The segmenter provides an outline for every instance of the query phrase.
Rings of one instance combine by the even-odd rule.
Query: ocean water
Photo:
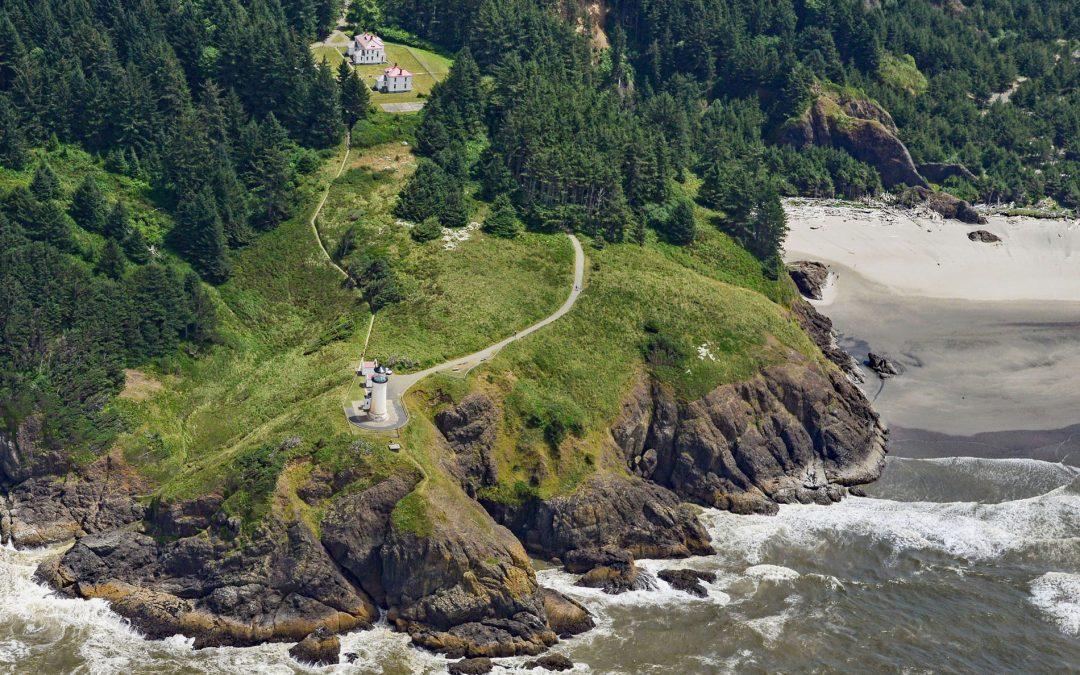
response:
[[[618,673],[675,673],[848,671],[853,672],[1060,672],[1080,670],[1080,470],[1072,466],[1027,459],[889,459],[885,475],[866,498],[851,498],[829,507],[784,505],[776,516],[739,516],[707,509],[702,517],[713,536],[717,555],[678,561],[640,561],[648,571],[682,567],[714,571],[718,577],[702,600],[680,593],[658,580],[659,589],[613,596],[574,586],[575,577],[553,568],[538,572],[541,582],[580,600],[596,615],[598,628],[555,647],[575,661],[575,672]],[[287,657],[287,645],[196,650],[184,638],[146,641],[102,603],[57,598],[31,580],[34,566],[51,552],[0,550],[0,672],[162,673],[309,672],[392,673],[445,672],[446,659],[409,647],[407,638],[381,626],[344,637],[343,651],[357,654],[356,662],[314,670],[301,668]],[[522,672],[519,658],[498,660],[500,671]]]

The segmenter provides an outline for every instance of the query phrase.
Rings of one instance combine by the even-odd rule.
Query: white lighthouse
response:
[[[372,384],[371,401],[369,415],[370,419],[380,421],[387,418],[387,391],[388,375],[384,372],[377,372],[371,379]]]

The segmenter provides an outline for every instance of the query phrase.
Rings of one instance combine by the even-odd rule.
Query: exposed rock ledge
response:
[[[766,368],[759,376],[747,381],[721,386],[698,401],[680,402],[668,386],[652,382],[640,381],[611,433],[624,454],[628,467],[636,474],[671,488],[684,499],[741,513],[775,513],[778,503],[800,502],[826,504],[841,500],[848,487],[877,480],[884,465],[887,432],[861,392],[836,370],[792,353],[786,362]]]
[[[558,640],[545,611],[557,609],[559,631],[569,635],[591,622],[554,591],[541,592],[526,553],[510,533],[493,522],[464,517],[458,522],[439,521],[425,537],[393,527],[391,516],[396,503],[413,490],[420,476],[395,475],[362,490],[341,491],[355,476],[317,476],[316,481],[328,480],[340,497],[327,503],[319,538],[306,523],[267,516],[253,532],[246,532],[222,508],[220,495],[155,507],[144,521],[129,528],[79,537],[69,551],[39,567],[38,578],[73,597],[102,598],[152,639],[180,633],[195,638],[196,647],[225,645],[244,646],[270,641],[298,641],[321,629],[334,633],[370,627],[384,607],[392,624],[419,645],[454,656],[504,656],[539,653]]]

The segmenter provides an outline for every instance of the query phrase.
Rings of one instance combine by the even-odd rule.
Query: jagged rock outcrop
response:
[[[408,481],[393,477],[370,489],[339,497],[324,517],[322,540],[330,554],[380,605],[388,608],[388,618],[420,645],[455,656],[487,657],[538,653],[557,640],[547,623],[533,569],[521,546],[510,532],[488,520],[486,528],[466,514],[432,523],[433,531],[420,535],[393,527],[391,515],[397,503],[414,489]]]
[[[867,357],[866,365],[882,379],[887,379],[900,374],[899,368],[886,357],[870,352]]]
[[[862,376],[859,370],[857,361],[838,346],[833,323],[828,317],[820,313],[809,303],[801,299],[796,299],[792,304],[791,309],[792,315],[800,326],[810,337],[815,344],[829,360],[839,367],[853,380],[861,382]]]
[[[6,463],[5,474],[9,480],[13,474],[23,480],[5,487],[7,494],[0,502],[0,541],[9,542],[21,547],[38,547],[68,541],[78,536],[112,530],[142,520],[145,509],[136,497],[148,491],[148,483],[113,456],[105,456],[86,466],[70,469],[65,463],[59,464],[49,461],[43,464],[15,462],[14,458],[30,459],[25,455],[11,453]],[[41,473],[56,469],[64,471],[59,475]]]
[[[632,554],[628,551],[614,546],[605,546],[600,548],[578,549],[569,552],[563,562],[567,572],[583,574],[575,585],[591,588],[598,588],[609,594],[618,594],[629,591],[655,589],[656,585],[651,575],[637,567]]]
[[[149,637],[164,638],[178,633],[194,637],[196,646],[249,645],[269,641],[299,641],[322,627],[334,634],[370,625],[378,616],[375,606],[365,592],[344,576],[306,525],[268,517],[253,534],[234,532],[221,511],[215,514],[212,529],[175,540],[157,539],[139,531],[119,530],[81,537],[67,553],[40,566],[38,577],[71,596],[103,599]]]
[[[907,148],[897,136],[897,130],[889,113],[873,102],[832,91],[827,91],[819,87],[816,100],[802,117],[787,122],[779,131],[778,140],[802,148],[813,146],[843,148],[853,156],[877,169],[885,186],[890,188],[902,185],[928,187],[926,180],[919,174]]]
[[[773,513],[777,503],[795,502],[827,504],[841,499],[847,486],[875,481],[884,466],[886,431],[862,393],[838,371],[792,352],[786,361],[766,368],[753,379],[719,387],[698,401],[679,401],[669,387],[655,382],[640,382],[611,431],[631,471],[670,488],[686,499],[740,513]]]
[[[272,511],[251,531],[225,508],[221,495],[213,494],[175,503],[155,503],[143,520],[132,527],[79,537],[68,552],[41,565],[38,578],[73,597],[103,598],[149,637],[162,638],[179,633],[195,638],[196,647],[302,640],[321,629],[334,634],[368,626],[378,617],[378,607],[386,608],[391,622],[419,645],[454,656],[504,656],[539,653],[558,640],[555,632],[547,625],[546,604],[525,551],[509,531],[493,522],[476,503],[461,497],[476,513],[434,516],[431,531],[417,532],[394,525],[396,504],[417,489],[420,473],[398,472],[361,490],[371,477],[346,471],[330,476],[312,474],[313,480],[328,482],[336,496],[322,504],[321,540],[303,520],[284,520]]]
[[[968,169],[963,164],[955,163],[940,163],[934,162],[930,163],[919,164],[917,168],[919,173],[929,181],[940,185],[950,178],[959,178],[974,184],[978,181],[977,177]]]
[[[827,266],[822,263],[814,261],[795,261],[787,264],[789,275],[802,295],[807,298],[821,301],[823,297],[823,290],[828,281],[830,273]]]
[[[583,605],[557,591],[541,587],[540,594],[548,621],[548,625],[560,638],[564,638],[580,634],[592,629],[595,625],[592,615]]]
[[[669,569],[658,572],[658,577],[676,589],[697,597],[706,597],[708,593],[702,582],[713,583],[716,579],[716,574],[712,572],[684,569],[677,570]]]
[[[435,417],[435,423],[446,439],[453,452],[453,461],[448,463],[447,468],[462,484],[470,496],[474,496],[481,486],[493,484],[496,479],[496,467],[491,453],[496,437],[500,412],[488,396],[481,393],[474,393],[466,396],[455,406],[439,412]]]
[[[289,652],[292,657],[301,663],[322,666],[335,664],[339,662],[341,645],[338,636],[331,633],[324,627],[320,627],[291,648]]]
[[[523,663],[523,668],[530,669],[540,668],[551,671],[559,672],[572,669],[574,666],[573,662],[567,657],[561,654],[547,654],[535,660],[531,660]]]
[[[902,195],[902,201],[912,205],[916,203],[922,203],[945,218],[958,220],[970,224],[984,224],[988,221],[966,201],[944,192],[935,192],[925,188],[917,187]]]
[[[494,664],[490,658],[482,657],[464,659],[450,664],[447,666],[449,675],[483,675],[492,671]]]
[[[709,534],[699,522],[693,509],[664,487],[643,480],[600,474],[588,478],[572,493],[547,499],[531,498],[517,505],[483,502],[490,513],[518,536],[527,549],[545,558],[563,557],[567,552],[583,549],[592,549],[611,545],[629,551],[633,556],[647,558],[683,557],[713,553]]]

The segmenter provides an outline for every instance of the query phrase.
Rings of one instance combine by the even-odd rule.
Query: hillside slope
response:
[[[872,480],[880,468],[881,436],[872,413],[786,310],[792,287],[763,277],[760,266],[725,235],[707,228],[691,249],[656,242],[589,247],[587,283],[577,306],[565,318],[505,349],[492,363],[466,378],[435,376],[410,396],[414,420],[400,433],[401,453],[387,451],[386,438],[356,430],[340,414],[369,321],[368,310],[321,257],[303,213],[260,239],[238,258],[234,278],[218,290],[224,344],[177,372],[144,374],[162,384],[113,404],[130,428],[109,456],[60,476],[36,475],[9,487],[4,503],[4,537],[23,546],[78,537],[75,547],[40,570],[40,577],[73,596],[103,598],[150,636],[193,635],[197,645],[244,645],[269,640],[298,640],[322,625],[337,633],[373,624],[380,608],[419,644],[454,655],[536,653],[556,641],[559,597],[540,591],[525,550],[548,556],[582,555],[609,543],[640,556],[681,556],[710,552],[709,538],[683,499],[743,511],[768,511],[776,501],[839,500],[848,485]],[[398,358],[406,369],[469,350],[548,314],[561,300],[571,273],[565,237],[531,234],[508,242],[478,232],[449,250],[439,241],[417,245],[387,213],[386,177],[410,173],[410,159],[379,145],[359,151],[333,186],[320,226],[331,238],[354,206],[366,214],[351,234],[361,249],[376,244],[399,273],[408,299],[377,315],[369,355]],[[310,194],[329,182],[341,158],[331,158]],[[382,178],[359,179],[375,161],[389,161]]]

